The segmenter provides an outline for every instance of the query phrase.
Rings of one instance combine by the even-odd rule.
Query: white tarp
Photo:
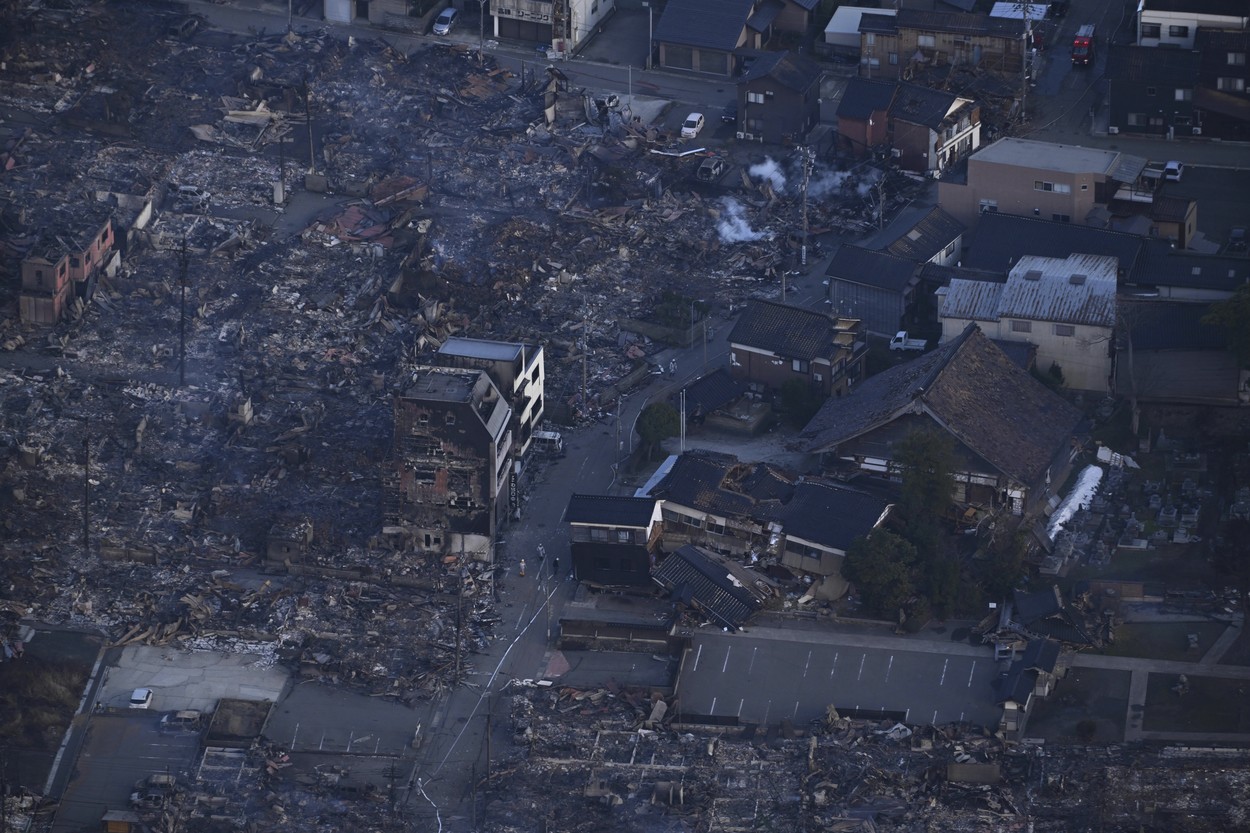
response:
[[[1081,471],[1073,488],[1052,514],[1047,525],[1047,533],[1053,541],[1066,522],[1081,508],[1087,507],[1095,494],[1104,472],[1098,465],[1089,464]]]
[[[1027,12],[1029,19],[1034,21],[1044,19],[1049,5],[1047,2],[1024,3],[1016,2],[995,2],[988,17],[1022,20]]]
[[[851,6],[840,6],[835,11],[824,31],[824,39],[827,44],[848,48],[858,51],[860,43],[859,27],[862,14],[868,13],[893,16],[897,16],[897,10],[891,9],[867,8]]]

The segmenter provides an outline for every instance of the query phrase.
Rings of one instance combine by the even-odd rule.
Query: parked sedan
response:
[[[737,123],[738,113],[738,102],[735,100],[727,104],[723,110],[721,116],[721,122],[732,125]]]
[[[128,705],[130,709],[145,709],[150,708],[154,694],[150,688],[137,688],[133,690]]]
[[[454,27],[457,17],[457,10],[453,8],[447,8],[437,17],[433,25],[433,34],[440,36],[445,36],[449,34]]]
[[[1164,167],[1164,176],[1166,180],[1175,181],[1180,181],[1183,175],[1184,165],[1178,161],[1168,161]]]
[[[681,132],[682,139],[691,139],[697,137],[705,125],[705,119],[703,114],[697,113],[690,113],[682,125]]]

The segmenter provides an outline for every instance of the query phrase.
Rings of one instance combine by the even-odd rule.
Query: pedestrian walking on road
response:
[[[521,559],[519,563],[519,577],[525,577],[526,573],[526,563],[524,559]]]
[[[669,366],[669,373],[670,377],[675,376],[677,369],[677,362],[676,358],[671,358]]]
[[[559,568],[560,562],[558,557],[553,559],[551,575],[554,577],[559,575]]]

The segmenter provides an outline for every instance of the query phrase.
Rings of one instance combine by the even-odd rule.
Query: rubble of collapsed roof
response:
[[[549,411],[585,413],[645,362],[651,339],[642,333],[659,304],[683,298],[741,299],[767,288],[788,265],[784,231],[799,224],[799,195],[744,171],[721,187],[692,189],[696,160],[658,154],[671,138],[592,101],[555,69],[512,76],[468,50],[437,46],[408,56],[383,41],[341,40],[324,33],[237,37],[205,30],[190,41],[166,39],[164,16],[125,5],[66,4],[61,12],[5,11],[30,37],[5,43],[0,101],[57,120],[29,128],[0,128],[3,268],[14,275],[43,211],[76,235],[94,233],[100,211],[110,215],[124,260],[49,329],[0,318],[0,344],[31,371],[0,371],[5,611],[42,620],[104,629],[117,643],[225,640],[297,664],[305,672],[410,700],[449,684],[453,646],[470,651],[486,638],[494,615],[491,565],[440,554],[397,551],[379,537],[380,478],[390,456],[391,387],[454,333],[503,338],[547,332]],[[871,221],[877,216],[854,184],[876,175],[865,168],[808,205],[812,227]],[[275,182],[294,183],[308,168],[307,187],[334,195],[305,222],[272,205]],[[731,196],[742,220],[766,234],[751,242],[725,243],[716,229]],[[271,558],[269,543],[302,519],[316,519],[296,558]],[[180,327],[185,309],[185,386],[179,387]],[[268,584],[257,570],[287,574]]]
[[[800,831],[1068,831],[1086,828],[1096,818],[1099,830],[1130,831],[1164,825],[1173,830],[1231,829],[1242,824],[1250,807],[1250,759],[1240,750],[1191,748],[1135,749],[1119,747],[1049,748],[1042,744],[1008,744],[979,728],[961,724],[917,726],[849,718],[830,708],[825,718],[810,725],[730,726],[685,722],[679,701],[653,691],[612,686],[596,690],[518,687],[505,699],[512,719],[513,742],[477,781],[478,817],[502,833],[532,830],[536,819],[547,818],[554,829],[573,832],[786,829]],[[563,796],[561,801],[534,802],[538,796]]]

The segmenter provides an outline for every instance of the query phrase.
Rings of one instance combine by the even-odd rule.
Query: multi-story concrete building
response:
[[[114,249],[115,242],[111,210],[102,204],[89,204],[83,209],[82,216],[62,216],[62,212],[51,212],[56,216],[42,219],[30,218],[30,227],[39,231],[39,241],[21,261],[21,288],[19,304],[21,320],[28,323],[51,324],[59,321],[67,305],[76,297],[88,300],[93,292],[97,275]]]
[[[541,425],[544,413],[544,393],[545,373],[543,348],[537,345],[460,337],[454,337],[447,340],[438,350],[435,361],[442,366],[484,370],[507,400],[512,410],[513,456],[521,458],[529,451],[534,431]]]
[[[1107,206],[1123,185],[1134,183],[1146,167],[1147,159],[1116,151],[1005,137],[985,147],[969,158],[965,178],[943,179],[939,184],[938,196],[941,208],[971,228],[984,212],[999,212],[1081,224],[1088,223],[1095,205]]]
[[[798,307],[758,299],[750,302],[729,335],[731,374],[757,392],[780,390],[788,382],[799,380],[820,396],[840,395],[850,386],[863,377],[863,365],[867,351],[860,321],[848,318],[839,318]]]
[[[511,408],[486,371],[437,367],[419,368],[394,397],[394,468],[384,479],[384,534],[401,537],[412,550],[434,554],[463,553],[480,560],[490,560],[498,527],[506,520],[509,503],[509,459],[512,443],[510,426]]]
[[[1138,6],[1137,45],[1151,47],[1162,46],[1190,49],[1195,48],[1195,36],[1199,28],[1244,30],[1250,27],[1250,6],[1243,0],[1140,0]]]

